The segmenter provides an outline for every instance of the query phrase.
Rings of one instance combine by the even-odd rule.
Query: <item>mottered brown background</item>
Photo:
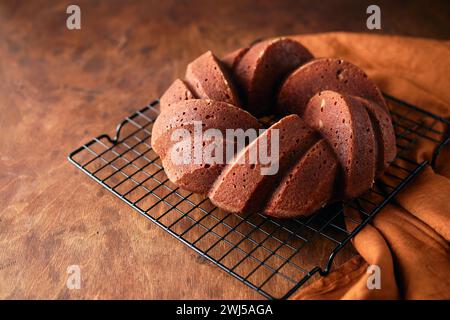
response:
[[[391,1],[378,2],[382,11],[382,31],[370,31],[365,28],[367,2],[361,1],[233,1],[80,1],[82,30],[70,31],[66,28],[66,9],[71,1],[1,1],[0,5],[0,294],[1,298],[261,298],[260,295],[220,270],[149,221],[142,217],[71,165],[66,158],[69,152],[100,133],[113,134],[115,126],[126,116],[160,95],[173,79],[183,74],[187,63],[209,48],[219,55],[262,37],[332,31],[348,31],[405,35],[449,39],[449,4],[445,1],[411,1],[407,5]],[[81,290],[70,290],[66,288],[67,266],[76,264],[81,267]],[[335,262],[338,266],[356,253],[349,247],[338,255]],[[323,256],[327,249],[320,246],[310,251],[311,259]]]

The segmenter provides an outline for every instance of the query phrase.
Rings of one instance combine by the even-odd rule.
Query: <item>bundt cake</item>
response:
[[[278,218],[288,218],[311,214],[333,201],[350,199],[366,192],[394,159],[396,155],[395,136],[389,111],[380,91],[361,69],[346,61],[328,58],[317,59],[299,42],[286,38],[277,38],[256,43],[250,47],[235,50],[220,60],[210,50],[188,65],[184,80],[176,79],[160,99],[160,114],[153,125],[151,143],[154,150],[159,156],[169,179],[179,187],[193,192],[207,195],[216,206],[233,213],[250,213],[259,212]],[[279,120],[265,129],[258,118],[276,114]]]

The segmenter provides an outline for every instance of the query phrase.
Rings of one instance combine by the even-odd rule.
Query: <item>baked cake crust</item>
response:
[[[330,90],[349,95],[358,96],[373,101],[387,110],[385,101],[380,91],[361,69],[349,62],[340,59],[328,58],[322,58],[313,60],[301,66],[290,75],[282,85],[278,94],[277,107],[278,114],[289,114],[294,113],[302,115],[309,100],[317,93],[321,91]]]
[[[255,43],[239,60],[233,68],[233,76],[243,97],[243,102],[249,112],[258,116],[265,114],[275,104],[276,91],[283,78],[296,68],[314,57],[304,46],[297,42],[287,38],[279,38]]]
[[[238,106],[240,105],[239,99],[233,83],[226,69],[218,59],[214,55],[211,51],[208,51],[193,61],[187,66],[185,78],[195,96],[202,99],[208,99],[226,102]]]
[[[180,101],[194,99],[196,98],[188,86],[184,81],[180,79],[176,79],[166,91],[160,99],[160,110],[161,112],[171,107],[171,105],[175,103]]]
[[[340,164],[342,181],[341,186],[342,190],[338,190],[336,196],[346,198],[352,198],[357,196],[368,190],[372,185],[374,181],[376,164],[375,147],[375,134],[368,114],[366,110],[359,101],[350,96],[346,96],[333,91],[321,91],[311,98],[305,109],[303,117],[306,123],[321,134],[327,141],[336,154]]]
[[[233,163],[228,165],[219,178],[209,194],[209,197],[214,204],[231,212],[255,212],[264,208],[262,206],[279,178],[279,175],[289,170],[296,161],[318,138],[314,131],[309,128],[297,115],[291,115],[282,119],[273,125],[262,134],[237,156]],[[271,146],[271,141],[270,136],[274,130],[278,130],[279,136],[279,151],[278,162],[279,166],[278,173],[274,175],[261,175],[261,162],[252,163],[249,161],[245,161],[241,158],[249,158],[249,155],[257,149],[262,148],[262,144],[260,143],[263,139],[267,141],[266,149],[270,150]]]
[[[283,218],[294,217],[300,215],[307,215],[320,209],[332,199],[338,163],[335,154],[324,139],[319,139],[293,167],[282,179],[273,192],[263,211],[267,215],[279,218]]]

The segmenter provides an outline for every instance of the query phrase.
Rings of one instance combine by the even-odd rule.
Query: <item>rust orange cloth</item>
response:
[[[390,204],[377,214],[372,223],[362,230],[353,240],[353,244],[360,255],[347,262],[328,275],[302,288],[294,295],[294,299],[450,299],[450,252],[449,248],[450,230],[450,147],[442,150],[434,168],[428,167],[397,196],[395,204]],[[447,118],[450,117],[450,41],[442,41],[404,37],[341,33],[327,33],[329,34],[298,36],[293,37],[308,47],[315,56],[338,57],[354,63],[364,69],[384,92],[426,109]],[[367,280],[370,275],[367,271],[368,265],[379,265],[381,272],[381,289],[368,289]],[[418,144],[412,155],[418,161],[431,160],[433,148],[426,144]],[[348,223],[347,228],[353,227]]]

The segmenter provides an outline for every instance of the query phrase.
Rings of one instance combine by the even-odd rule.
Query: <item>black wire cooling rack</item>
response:
[[[403,188],[426,166],[433,163],[440,150],[450,139],[446,131],[449,121],[392,97],[386,95],[391,111],[397,138],[398,155],[383,177],[376,182],[373,188],[364,195],[347,203],[332,204],[310,217],[287,220],[277,220],[260,214],[241,215],[224,212],[212,205],[208,199],[178,188],[170,182],[165,174],[159,158],[154,152],[150,144],[152,124],[159,113],[157,100],[126,118],[118,125],[114,139],[104,133],[74,151],[68,157],[72,163],[134,209],[210,261],[266,297],[286,299],[315,274],[325,275],[329,272],[336,254]],[[417,144],[426,144],[434,150],[433,161],[414,162],[414,149]]]

